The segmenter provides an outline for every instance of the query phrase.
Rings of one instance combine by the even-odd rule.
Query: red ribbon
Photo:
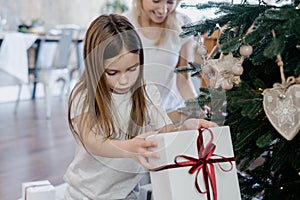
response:
[[[195,186],[198,192],[202,194],[207,194],[207,200],[211,200],[211,196],[209,188],[209,183],[211,187],[213,194],[213,200],[217,200],[217,194],[216,177],[213,163],[217,163],[222,171],[228,172],[228,171],[232,170],[233,166],[232,161],[236,161],[234,157],[227,158],[219,155],[214,154],[216,146],[213,142],[214,137],[212,131],[209,129],[204,129],[209,131],[211,138],[205,148],[203,142],[202,129],[198,129],[199,133],[197,140],[198,158],[194,158],[189,156],[183,155],[179,155],[174,158],[174,164],[166,165],[150,170],[153,171],[158,171],[175,168],[191,166],[188,173],[192,174],[196,172],[195,182]],[[205,187],[205,191],[201,190],[201,189],[198,183],[198,176],[201,170],[202,170]],[[229,162],[231,166],[228,170],[222,168],[220,164],[218,164],[222,162]],[[179,162],[179,158],[187,160],[185,161]],[[214,155],[220,158],[213,158]]]

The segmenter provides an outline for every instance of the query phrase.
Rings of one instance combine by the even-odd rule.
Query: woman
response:
[[[184,106],[184,100],[194,99],[197,95],[189,74],[187,73],[176,73],[173,71],[177,68],[188,66],[188,61],[192,61],[195,44],[192,38],[180,38],[181,26],[189,22],[189,18],[175,10],[180,1],[176,0],[133,0],[133,6],[130,12],[124,14],[137,29],[141,38],[144,47],[145,63],[144,77],[147,83],[155,84],[158,88],[160,92],[164,107],[168,113],[173,111],[180,107]]]

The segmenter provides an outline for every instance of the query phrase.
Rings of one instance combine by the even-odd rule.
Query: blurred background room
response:
[[[67,107],[68,95],[72,87],[79,77],[82,71],[82,49],[85,31],[91,21],[101,14],[108,13],[121,13],[128,10],[131,5],[131,0],[16,0],[12,1],[0,0],[0,163],[0,197],[4,200],[15,200],[21,197],[22,183],[41,180],[48,180],[55,186],[59,187],[63,182],[62,177],[74,154],[75,141],[69,129],[67,121]],[[199,11],[178,8],[189,15],[193,21],[201,19],[206,14],[199,14]],[[189,0],[183,2],[192,3],[198,2]],[[61,63],[58,67],[56,62]],[[57,54],[62,56],[57,58]]]

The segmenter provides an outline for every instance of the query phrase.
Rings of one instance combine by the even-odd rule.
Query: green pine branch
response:
[[[299,189],[300,183],[300,133],[289,142],[281,136],[271,124],[263,109],[263,90],[273,87],[273,83],[281,83],[280,72],[276,62],[276,56],[280,54],[284,63],[284,72],[286,77],[293,76],[297,78],[300,74],[300,0],[296,0],[289,5],[279,7],[271,6],[261,1],[256,5],[251,5],[246,2],[234,5],[220,3],[196,4],[195,8],[200,9],[219,8],[215,13],[220,15],[214,19],[210,19],[183,26],[182,37],[201,34],[211,34],[222,26],[222,33],[218,39],[222,53],[226,54],[232,52],[235,57],[240,57],[239,48],[247,43],[253,47],[253,54],[244,60],[243,65],[244,71],[241,77],[242,83],[238,86],[226,92],[227,108],[227,114],[225,124],[230,126],[237,164],[241,173],[239,177],[242,199],[251,199],[257,195],[261,199],[289,200],[300,199]],[[213,100],[211,95],[209,100]],[[203,98],[198,100],[203,102]],[[256,163],[258,158],[260,162]],[[219,106],[217,101],[216,106]]]

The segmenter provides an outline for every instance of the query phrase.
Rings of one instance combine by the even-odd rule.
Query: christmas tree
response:
[[[200,10],[212,8],[216,9],[217,18],[208,19],[190,24],[186,24],[183,28],[182,37],[193,35],[197,36],[206,34],[211,35],[215,30],[220,30],[220,35],[218,41],[218,49],[201,64],[197,63],[190,63],[190,67],[185,69],[194,71],[193,75],[206,72],[205,67],[210,66],[215,67],[214,73],[220,72],[219,77],[215,77],[214,88],[201,88],[202,92],[198,98],[199,105],[203,106],[209,98],[204,93],[221,88],[226,89],[226,110],[225,125],[230,126],[235,154],[240,173],[239,177],[242,199],[252,199],[289,200],[300,199],[300,138],[299,134],[300,126],[300,21],[300,0],[290,1],[278,1],[271,5],[261,0],[254,4],[244,1],[240,4],[210,2],[201,4],[192,5],[182,4],[182,8],[194,7]],[[230,74],[224,58],[234,63],[242,62],[242,68]],[[232,83],[228,81],[224,72],[229,73]],[[218,79],[223,79],[217,86]],[[237,83],[231,77],[236,77]],[[217,67],[224,67],[223,71]],[[205,51],[198,56],[204,55]],[[201,48],[200,52],[206,49]]]

